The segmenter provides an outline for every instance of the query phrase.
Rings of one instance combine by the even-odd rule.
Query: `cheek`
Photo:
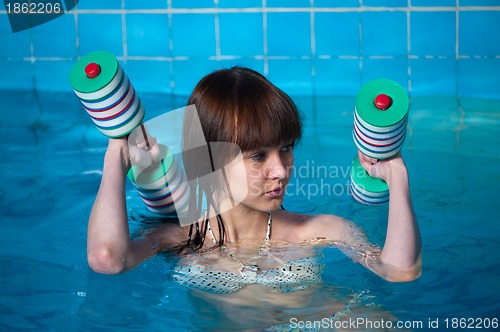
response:
[[[287,171],[287,178],[288,178],[293,174],[294,164],[294,157],[293,153],[288,156],[286,156],[283,160],[283,164]]]
[[[250,189],[250,185],[248,181],[248,172],[249,172],[243,163],[237,163],[226,169],[226,178],[229,189],[233,199],[237,202],[241,202],[247,196]]]
[[[283,164],[286,169],[286,176],[285,178],[281,180],[281,182],[285,187],[288,186],[290,179],[293,176],[294,172],[294,157],[292,153],[291,155],[285,158],[284,157]]]
[[[253,168],[247,169],[247,180],[246,178],[247,183],[248,191],[251,194],[260,194],[263,189],[263,187],[265,183],[266,178],[264,173],[260,168],[256,167],[251,167]]]

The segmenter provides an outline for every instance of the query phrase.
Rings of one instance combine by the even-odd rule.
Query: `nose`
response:
[[[268,165],[266,166],[267,172],[267,178],[280,180],[286,178],[287,174],[287,165],[285,161],[282,156],[278,153],[273,153],[268,160]]]

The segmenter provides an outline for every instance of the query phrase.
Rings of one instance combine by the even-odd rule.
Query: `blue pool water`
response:
[[[132,272],[117,276],[98,275],[89,269],[86,262],[86,226],[92,203],[98,188],[106,139],[97,132],[73,94],[4,91],[0,92],[0,164],[0,214],[0,330],[106,331],[192,331],[246,328],[265,328],[284,323],[283,315],[313,317],[318,301],[287,311],[280,304],[268,303],[266,309],[268,316],[259,323],[259,309],[236,305],[224,306],[216,299],[203,299],[173,282],[169,275],[172,260],[161,256],[151,259]],[[441,98],[412,99],[408,133],[403,152],[410,173],[411,189],[423,239],[423,274],[418,280],[408,283],[388,283],[354,263],[333,248],[325,249],[323,284],[311,296],[319,301],[327,296],[344,306],[354,302],[352,313],[369,313],[375,322],[383,317],[397,317],[400,321],[415,322],[414,330],[429,330],[429,322],[438,322],[441,331],[456,318],[500,319],[500,254],[498,248],[500,229],[498,197],[500,186],[499,168],[500,154],[500,100]],[[303,98],[295,98],[305,117],[305,135],[296,152],[297,169],[309,169],[309,174],[298,174],[300,182],[290,182],[300,188],[291,192],[285,201],[285,208],[298,212],[339,214],[353,220],[364,228],[372,242],[383,244],[387,214],[387,205],[372,207],[355,203],[347,193],[347,171],[356,151],[351,136],[354,98]],[[187,98],[159,95],[143,94],[148,119],[183,105]],[[140,216],[144,208],[130,185],[127,194],[133,230],[140,227]],[[294,299],[300,304],[300,294]]]

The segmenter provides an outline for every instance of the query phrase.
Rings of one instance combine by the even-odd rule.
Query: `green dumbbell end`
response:
[[[405,118],[409,108],[409,99],[407,93],[397,82],[387,79],[378,79],[369,82],[362,86],[356,98],[356,110],[360,118],[367,123],[376,127],[389,127],[393,126]]]
[[[74,90],[83,93],[90,93],[95,92],[105,87],[112,81],[116,74],[119,66],[116,57],[111,53],[104,51],[98,51],[89,54],[81,58],[73,67],[70,73],[70,83]]]
[[[381,204],[387,202],[389,198],[389,189],[386,183],[380,179],[372,177],[368,174],[361,164],[357,154],[352,163],[350,178],[351,176],[351,193],[356,201],[367,204]]]
[[[173,160],[173,155],[171,149],[169,149],[164,145],[158,144],[162,161],[155,164],[144,169],[143,167],[136,165],[132,166],[127,176],[138,188],[149,190],[156,190],[166,186],[167,185],[166,176],[172,166]]]

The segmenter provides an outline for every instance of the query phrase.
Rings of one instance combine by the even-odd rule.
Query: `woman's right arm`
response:
[[[96,272],[110,274],[115,274],[127,271],[134,268],[144,260],[158,253],[159,247],[151,237],[143,237],[137,240],[130,240],[125,194],[125,187],[126,175],[130,167],[127,138],[120,139],[110,139],[105,156],[101,184],[89,218],[87,244],[87,254],[89,266]]]

